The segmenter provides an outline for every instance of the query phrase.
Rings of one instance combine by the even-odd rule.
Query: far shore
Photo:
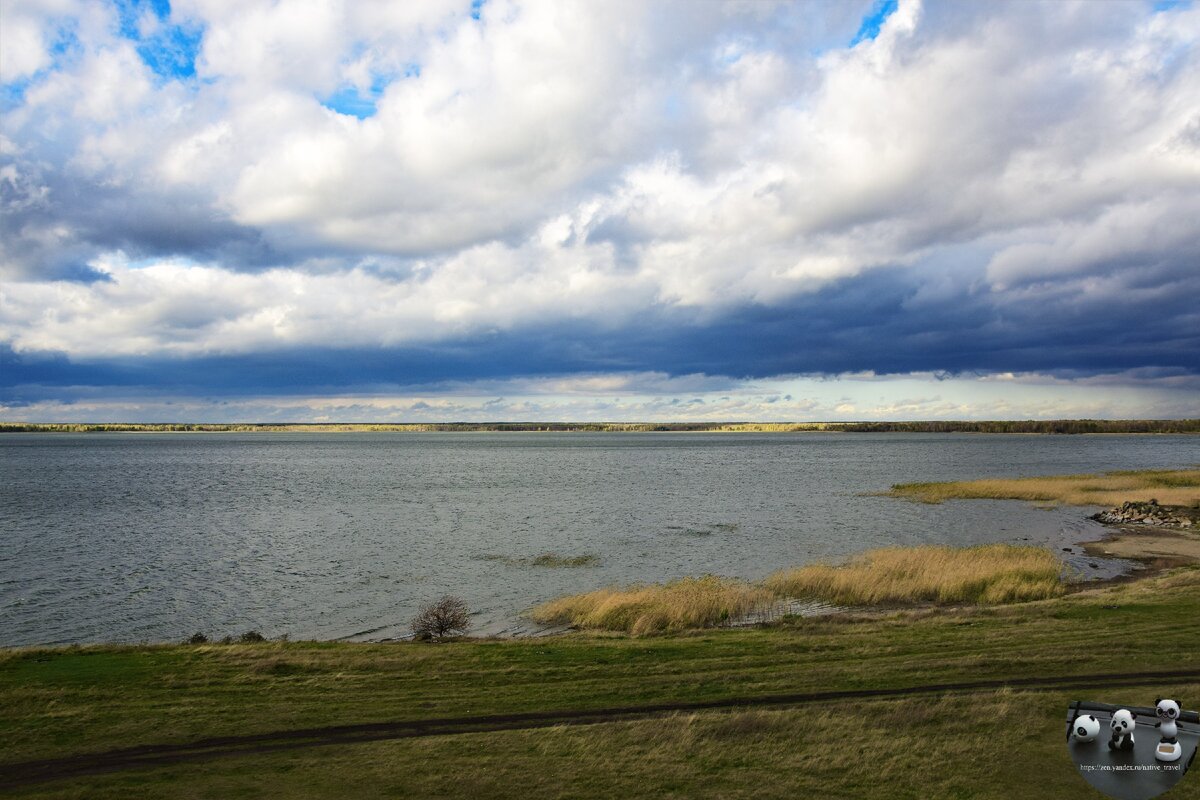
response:
[[[1118,434],[1200,434],[1200,419],[1164,420],[1106,420],[1068,419],[1060,420],[935,421],[726,422],[585,422],[553,421],[401,423],[166,423],[0,422],[0,433],[244,433],[249,432],[360,433],[377,432],[422,433],[536,432],[549,433],[640,433],[669,432],[730,433],[934,433],[1030,434],[1053,435]]]

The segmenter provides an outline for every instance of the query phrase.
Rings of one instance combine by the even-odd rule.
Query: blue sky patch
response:
[[[374,116],[377,110],[376,105],[381,92],[375,92],[373,88],[362,92],[356,87],[350,86],[341,89],[321,101],[322,105],[340,114],[355,117],[361,120]]]
[[[203,34],[203,27],[195,24],[174,24],[170,22],[171,8],[168,0],[117,0],[116,5],[119,30],[122,36],[136,43],[136,49],[143,62],[159,77],[168,80],[192,78],[195,74],[195,60],[198,54]],[[143,36],[139,22],[150,11],[160,24],[149,36]]]
[[[61,57],[71,55],[82,51],[83,47],[77,36],[76,23],[71,21],[59,27],[56,37],[50,46],[49,51],[57,62]]]
[[[31,83],[30,79],[27,78],[0,84],[0,113],[5,113],[20,106],[24,103],[25,91]]]
[[[9,81],[0,82],[0,112],[7,112],[24,104],[27,89],[45,77],[54,68],[61,66],[62,62],[70,59],[84,50],[76,32],[77,24],[73,21],[67,21],[60,27],[48,50],[54,58],[54,63],[51,69],[41,69],[32,75]]]
[[[188,27],[174,25],[162,28],[156,35],[138,44],[137,51],[145,64],[159,76],[168,79],[181,79],[193,77],[195,73],[195,60],[198,53],[203,33],[199,27]]]
[[[170,14],[170,3],[166,0],[115,0],[114,4],[118,14],[118,22],[120,34],[126,38],[134,40],[140,40],[139,21],[147,10],[151,10],[159,21],[165,20]]]
[[[396,76],[387,75],[375,75],[369,88],[364,90],[354,86],[344,86],[320,101],[322,105],[340,114],[365,119],[374,116],[377,110],[377,104],[383,93]],[[402,78],[419,78],[421,73],[420,64],[410,64],[405,66]]]
[[[884,23],[897,9],[898,5],[897,0],[877,0],[871,11],[863,19],[857,32],[850,43],[851,48],[865,40],[873,40],[878,36]]]

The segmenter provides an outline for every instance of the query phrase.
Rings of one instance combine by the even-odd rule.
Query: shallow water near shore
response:
[[[481,434],[349,433],[185,434],[8,434],[0,439],[0,646],[82,642],[176,640],[199,630],[217,636],[251,629],[294,638],[387,638],[401,635],[418,605],[449,591],[464,597],[474,612],[474,633],[515,634],[536,632],[519,614],[537,601],[616,583],[645,582],[706,573],[756,579],[782,567],[838,558],[869,548],[894,544],[1014,542],[1053,546],[1082,575],[1109,578],[1130,564],[1087,556],[1074,543],[1101,538],[1106,530],[1077,506],[1046,509],[1009,501],[963,501],[926,505],[870,494],[904,482],[1190,466],[1200,461],[1200,438],[1185,436],[1063,436],[924,434],[485,433]]]

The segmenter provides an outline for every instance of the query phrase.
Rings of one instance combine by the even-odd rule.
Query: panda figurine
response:
[[[1176,721],[1180,715],[1180,706],[1176,701],[1169,699],[1157,699],[1155,714],[1159,719],[1155,726],[1160,730],[1161,738],[1155,750],[1155,759],[1164,762],[1175,762],[1182,756],[1182,749],[1177,740],[1178,729]]]
[[[1090,743],[1095,741],[1099,734],[1101,726],[1099,720],[1095,717],[1089,714],[1085,714],[1076,717],[1072,724],[1072,736],[1075,741],[1083,743]]]
[[[1108,744],[1109,750],[1120,751],[1132,751],[1135,743],[1134,732],[1136,721],[1134,716],[1128,709],[1121,709],[1113,713],[1110,724],[1111,736]]]

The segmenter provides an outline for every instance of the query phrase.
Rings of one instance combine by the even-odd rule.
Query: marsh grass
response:
[[[816,564],[777,572],[758,584],[712,576],[686,578],[668,583],[603,588],[592,592],[559,598],[535,607],[528,615],[540,624],[567,624],[582,629],[620,631],[637,635],[694,628],[716,627],[777,607],[782,598],[796,598],[849,606],[908,605],[920,603],[990,605],[1052,598],[1065,594],[1064,565],[1052,551],[1040,547],[993,544],[964,548],[948,546],[893,547],[867,551],[843,565]]]
[[[898,484],[892,487],[887,495],[936,504],[949,499],[1013,499],[1044,503],[1113,506],[1129,501],[1145,502],[1155,498],[1162,505],[1200,506],[1200,469],[1122,471],[1094,474],[1016,478],[992,478],[970,481]]]
[[[770,591],[744,582],[709,575],[697,578],[689,577],[667,583],[606,588],[583,594],[564,597],[539,605],[529,613],[532,619],[543,624],[569,624],[580,628],[628,632],[636,635],[693,628],[716,627],[772,605],[776,599]]]
[[[765,587],[780,596],[817,599],[840,605],[879,605],[930,602],[942,604],[967,603],[986,605],[1044,599],[1063,595],[1065,588],[1062,575],[1064,565],[1054,553],[1044,548],[1003,544],[991,544],[964,548],[946,546],[892,547],[868,551],[839,566],[816,564],[778,572],[765,579]]]

